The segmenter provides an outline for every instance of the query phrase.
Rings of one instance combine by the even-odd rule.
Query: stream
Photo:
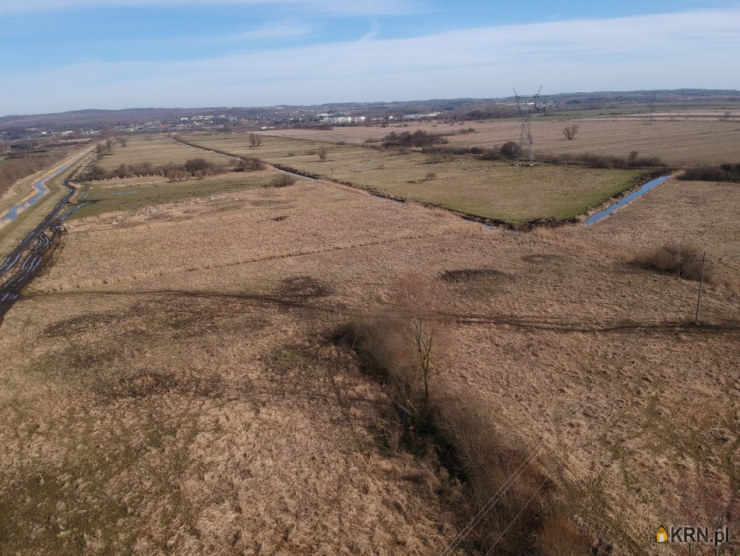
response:
[[[619,208],[627,204],[633,200],[641,196],[650,190],[664,182],[671,177],[670,175],[666,175],[654,179],[644,184],[637,190],[611,205],[607,209],[597,212],[585,220],[584,225],[588,226],[601,220],[611,214]]]
[[[48,180],[66,170],[74,161],[59,168],[49,175],[35,182],[32,187],[36,190],[36,193],[30,198],[17,204],[9,209],[6,213],[0,216],[0,226],[8,222],[11,222],[17,219],[21,212],[33,205],[42,199],[48,191],[45,184]]]

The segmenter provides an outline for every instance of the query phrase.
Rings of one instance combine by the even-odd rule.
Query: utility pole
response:
[[[703,254],[701,270],[698,298],[696,312],[694,325],[699,325],[699,317],[701,298],[703,282],[704,275],[704,271],[705,257],[706,253],[704,252]]]

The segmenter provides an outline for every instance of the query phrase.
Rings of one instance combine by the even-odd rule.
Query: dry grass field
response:
[[[219,177],[172,184],[142,179],[99,182],[91,192],[112,203],[109,193],[149,188],[148,196],[72,220],[57,259],[4,317],[0,340],[0,535],[8,552],[26,554],[437,554],[468,521],[456,510],[467,492],[432,451],[410,455],[388,437],[382,422],[390,407],[388,389],[364,371],[355,351],[330,339],[339,326],[393,310],[392,292],[402,277],[415,272],[441,287],[450,300],[448,330],[439,349],[444,366],[431,391],[453,393],[482,408],[482,430],[492,429],[538,457],[573,520],[601,554],[662,554],[653,540],[657,526],[684,523],[685,492],[708,492],[724,503],[740,484],[740,351],[740,298],[719,287],[705,290],[701,327],[692,326],[698,284],[627,265],[625,253],[684,238],[727,262],[727,275],[737,277],[738,189],[733,186],[669,181],[598,224],[516,234],[463,221],[449,212],[375,198],[365,192],[326,182],[304,180],[284,188],[235,186],[219,194],[181,193],[168,187],[218,188]],[[260,150],[277,153],[284,145],[267,138]],[[563,554],[535,539],[541,554]],[[269,170],[227,180],[263,179]]]
[[[718,277],[740,282],[740,229],[738,225],[740,200],[740,188],[739,184],[683,181],[672,179],[650,191],[635,202],[620,209],[604,220],[588,227],[575,227],[562,230],[562,235],[588,241],[605,249],[632,251],[636,248],[649,249],[674,244],[690,245],[700,251],[706,251],[708,260],[712,262],[714,272]]]
[[[213,198],[222,198],[236,191],[264,187],[268,186],[271,180],[282,173],[275,170],[267,170],[253,173],[243,173],[231,172],[199,179],[192,179],[180,182],[171,182],[164,176],[144,176],[135,178],[113,179],[83,183],[79,199],[89,204],[75,213],[71,218],[85,218],[106,213],[135,210],[167,203],[190,200],[198,200],[202,197]]]
[[[229,162],[228,158],[218,154],[194,150],[165,136],[149,136],[147,137],[137,137],[128,139],[124,148],[116,141],[109,152],[102,155],[97,163],[100,167],[108,171],[114,170],[122,164],[129,165],[141,165],[148,163],[155,166],[171,164],[182,165],[189,159],[202,158],[210,162],[225,164]]]
[[[226,135],[222,136],[199,136],[191,138],[196,144],[230,153],[257,157],[269,163],[277,164],[403,198],[441,206],[464,213],[499,221],[519,223],[542,219],[570,219],[633,186],[641,171],[633,170],[611,170],[561,166],[539,165],[532,167],[515,167],[509,162],[476,160],[468,157],[431,156],[416,152],[400,152],[365,148],[355,145],[333,145],[329,147],[326,160],[321,162],[317,154],[320,142],[264,137],[262,147],[250,148],[247,135]]]
[[[726,121],[660,120],[646,126],[639,120],[615,120],[608,118],[578,119],[579,131],[572,141],[565,140],[562,129],[571,122],[560,120],[532,121],[532,130],[536,151],[551,154],[577,154],[586,152],[595,154],[625,157],[632,151],[637,151],[644,157],[658,156],[669,165],[716,164],[736,160],[738,156],[737,146],[740,142],[740,119]],[[409,123],[407,128],[395,124],[386,128],[376,127],[340,127],[325,131],[292,129],[267,131],[262,134],[305,139],[362,144],[367,138],[380,139],[392,131],[414,131],[418,129],[436,133],[451,133],[473,127],[477,133],[452,135],[447,137],[451,145],[477,146],[484,148],[499,146],[508,141],[519,141],[520,125],[517,120],[494,120],[479,122],[470,121],[463,124]]]

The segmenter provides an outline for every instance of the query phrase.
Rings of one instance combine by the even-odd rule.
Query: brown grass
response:
[[[681,522],[680,505],[686,484],[696,481],[726,493],[737,485],[738,300],[721,291],[704,292],[701,327],[692,326],[697,284],[628,266],[612,255],[615,249],[643,250],[676,242],[705,244],[721,276],[733,277],[739,205],[727,185],[668,182],[593,227],[551,230],[543,235],[506,233],[463,222],[445,213],[391,202],[329,184],[304,180],[288,188],[259,188],[154,205],[70,222],[58,262],[30,288],[6,316],[0,333],[0,533],[9,551],[47,554],[101,552],[400,554],[440,553],[466,518],[455,510],[481,503],[433,455],[411,456],[384,419],[394,393],[361,372],[361,359],[324,339],[330,330],[359,316],[370,319],[389,312],[397,280],[409,271],[440,282],[450,298],[446,367],[433,387],[442,396],[462,392],[463,403],[442,405],[463,412],[466,433],[499,430],[492,456],[502,458],[514,447],[491,486],[523,455],[542,445],[535,474],[518,486],[515,500],[526,500],[546,476],[573,526],[543,520],[533,529],[518,521],[503,542],[517,543],[526,530],[538,533],[527,541],[534,551],[556,553],[563,544],[578,546],[579,530],[592,537],[603,554],[652,554],[655,526]],[[503,510],[490,531],[498,531],[508,515]]]
[[[440,157],[432,173],[429,168],[429,156],[419,152],[370,149],[352,145],[337,145],[327,149],[327,161],[321,162],[316,155],[316,150],[322,143],[266,137],[257,155],[264,161],[304,173],[347,183],[379,193],[435,205],[484,218],[516,224],[541,219],[570,219],[630,188],[644,171],[600,169],[565,166],[538,165],[534,167],[514,167],[511,161],[493,161],[460,157]],[[193,136],[194,143],[239,155],[251,152],[245,135]]]
[[[165,136],[148,137],[133,137],[128,140],[125,148],[118,143],[114,143],[108,153],[102,155],[97,165],[108,172],[114,172],[120,165],[131,166],[141,166],[148,163],[154,166],[170,165],[183,166],[189,159],[202,158],[211,164],[222,165],[231,162],[228,157],[214,153],[210,153],[190,147]]]
[[[740,201],[740,190],[734,184],[678,181],[671,179],[593,226],[576,228],[554,232],[562,241],[588,242],[596,249],[626,261],[630,260],[641,252],[653,252],[667,245],[684,245],[697,252],[706,252],[707,261],[714,268],[711,282],[731,291],[740,292],[740,232],[736,224],[740,216],[737,206]]]
[[[563,120],[541,121],[533,120],[532,127],[536,151],[548,154],[577,154],[588,152],[598,155],[626,157],[635,149],[643,156],[657,156],[670,165],[716,164],[735,160],[737,153],[736,145],[740,139],[740,125],[736,122],[717,121],[716,115],[712,121],[683,120],[679,121],[660,121],[650,125],[643,125],[639,117],[632,121],[609,118],[578,119],[579,132],[573,141],[566,140],[562,133],[564,124]],[[439,133],[456,130],[460,126],[430,123],[410,123],[404,128],[358,127],[336,128],[330,131],[305,130],[293,129],[261,132],[270,135],[336,142],[342,140],[348,143],[361,144],[369,138],[380,139],[393,130],[414,132],[418,130]],[[476,133],[448,136],[449,146],[474,146],[485,150],[502,145],[508,141],[518,141],[521,126],[515,119],[475,122]]]

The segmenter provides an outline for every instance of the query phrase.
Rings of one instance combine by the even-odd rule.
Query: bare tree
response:
[[[250,145],[252,148],[259,147],[261,144],[262,140],[261,136],[255,133],[249,133],[249,137]]]
[[[105,140],[107,150],[110,150],[114,143],[114,139],[110,137],[107,137]]]
[[[122,148],[125,148],[127,144],[128,139],[125,137],[119,137],[116,139],[119,144],[120,144]]]
[[[563,133],[567,140],[573,140],[575,136],[578,132],[580,127],[576,124],[571,124],[573,125],[567,126],[563,129]]]
[[[324,162],[326,159],[328,154],[328,150],[326,146],[322,145],[318,149],[317,153],[321,162]]]
[[[429,400],[431,383],[434,377],[442,373],[445,367],[439,363],[441,351],[439,342],[444,326],[444,312],[447,296],[444,286],[438,281],[416,274],[407,274],[400,279],[393,295],[394,301],[398,304],[402,319],[405,324],[415,360],[412,366],[412,371],[422,382],[425,405]]]

